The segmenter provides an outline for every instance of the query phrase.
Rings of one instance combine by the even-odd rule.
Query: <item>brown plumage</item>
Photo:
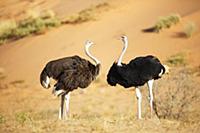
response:
[[[40,81],[41,85],[45,88],[50,88],[50,78],[52,78],[57,81],[55,85],[54,86],[53,93],[58,96],[62,95],[61,96],[61,108],[59,116],[60,119],[63,119],[63,105],[64,101],[62,100],[69,100],[69,92],[73,91],[75,89],[80,88],[84,88],[88,87],[93,80],[95,80],[100,70],[100,62],[94,57],[89,53],[89,47],[94,43],[90,41],[86,41],[85,50],[86,54],[94,61],[95,61],[96,65],[92,64],[91,62],[76,55],[75,56],[67,57],[51,61],[47,63],[40,76]],[[66,107],[68,113],[69,107]],[[69,101],[66,101],[67,104],[69,104]],[[70,105],[65,105],[68,106]]]
[[[66,91],[67,94],[68,92],[78,88],[78,87],[83,88],[84,88],[88,87],[90,83],[94,80],[99,73],[100,68],[100,64],[94,65],[87,60],[84,59],[76,55],[75,56],[67,57],[56,60],[51,61],[48,63],[47,64],[43,70],[40,77],[40,81],[43,87],[45,87],[44,82],[47,77],[55,79],[58,82],[53,86],[55,87],[55,91],[62,89]],[[50,87],[49,85],[48,88]]]

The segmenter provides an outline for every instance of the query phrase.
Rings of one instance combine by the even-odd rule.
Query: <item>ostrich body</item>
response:
[[[89,49],[93,44],[94,43],[90,41],[86,41],[85,46],[85,53],[95,62],[94,66],[91,62],[76,55],[75,56],[67,57],[51,61],[47,63],[40,76],[40,81],[41,85],[45,88],[50,88],[50,78],[52,78],[57,81],[55,85],[54,86],[53,91],[54,95],[59,96],[61,96],[61,103],[59,113],[59,119],[63,119],[64,117],[64,102],[65,100],[66,108],[65,115],[66,117],[69,113],[69,103],[70,95],[71,91],[72,91],[78,88],[85,88],[89,86],[92,81],[96,78],[99,73],[100,69],[100,63],[95,57],[90,54]]]
[[[168,72],[168,70],[167,66],[161,64],[161,63],[157,57],[150,55],[142,57],[137,57],[129,62],[128,64],[120,63],[122,62],[122,58],[128,46],[128,40],[126,36],[122,36],[122,40],[124,44],[124,47],[120,56],[117,62],[118,63],[114,62],[108,73],[107,78],[107,82],[112,86],[116,86],[116,84],[118,84],[126,88],[133,87],[137,88],[136,89],[136,96],[138,100],[138,118],[141,119],[141,106],[142,96],[139,87],[145,85],[143,84],[147,83],[149,91],[149,98],[150,102],[151,114],[152,116],[153,106],[153,93],[152,89],[154,80],[156,80],[160,78],[164,73]]]

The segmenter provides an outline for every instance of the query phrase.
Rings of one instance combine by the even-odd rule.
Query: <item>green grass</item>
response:
[[[31,120],[31,118],[28,113],[22,112],[17,113],[15,114],[15,118],[18,123],[22,125],[24,125],[24,123],[30,120]]]
[[[160,17],[158,21],[156,23],[154,27],[155,27],[155,31],[158,32],[159,32],[164,29],[167,29],[176,24],[179,22],[180,22],[180,15],[176,14],[172,14],[172,15]]]
[[[13,29],[14,31],[17,27],[17,23],[15,21],[11,20],[7,21],[4,21],[0,22],[0,44],[4,43],[7,39],[8,37],[9,39],[12,35]]]
[[[177,54],[170,56],[166,61],[167,63],[173,66],[182,66],[186,65],[186,61],[185,56],[187,56],[183,53],[177,53]]]
[[[50,29],[49,28],[61,26],[59,25],[64,24],[78,24],[89,21],[94,20],[96,16],[95,16],[97,12],[101,12],[103,10],[107,9],[109,5],[106,3],[102,3],[95,6],[90,6],[92,7],[83,10],[75,14],[73,14],[61,20],[62,19],[58,19],[53,11],[49,10],[39,13],[31,10],[27,11],[27,17],[24,19],[18,22],[14,20],[4,21],[0,22],[0,44],[3,44],[9,41],[15,40],[31,35],[44,34],[46,30]]]
[[[29,35],[37,34],[41,34],[45,32],[45,30],[46,30],[52,27],[58,27],[61,23],[59,19],[55,17],[55,16],[52,11],[47,11],[40,15],[39,15],[36,13],[32,12],[28,12],[28,14],[27,18],[24,19],[18,22],[17,22],[13,20],[8,21],[4,21],[0,23],[0,44],[2,44],[10,40],[13,40],[22,38]]]

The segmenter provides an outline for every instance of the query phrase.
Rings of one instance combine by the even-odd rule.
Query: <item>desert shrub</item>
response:
[[[197,28],[195,24],[196,23],[190,22],[188,22],[184,27],[184,31],[183,32],[187,38],[189,38],[196,32]]]
[[[79,12],[63,19],[62,22],[62,23],[67,24],[76,24],[85,22],[90,20],[94,20],[93,11],[93,9],[91,8],[87,9],[86,9]]]
[[[200,85],[194,81],[192,77],[189,73],[187,69],[183,68],[177,68],[177,70],[175,71],[171,71],[172,73],[163,80],[160,80],[157,85],[159,89],[155,89],[155,111],[157,115],[159,118],[170,119],[174,119],[179,120],[188,118],[187,117],[187,115],[189,115],[191,110],[190,110],[192,106],[195,102],[198,103],[200,99],[199,98],[200,95],[198,87]]]
[[[36,13],[32,11],[29,11],[27,16],[28,17],[18,22],[12,21],[7,21],[0,23],[0,45],[8,40],[10,40],[22,38],[29,35],[35,34],[39,34],[44,33],[45,30],[52,27],[56,27],[60,25],[61,23],[61,22],[55,15],[52,11],[48,11],[44,12],[41,16]]]
[[[141,30],[144,32],[160,32],[161,30],[169,28],[173,25],[178,24],[176,23],[180,22],[180,15],[176,14],[172,14],[172,15],[160,17],[156,23],[155,24],[155,25],[149,28]]]
[[[12,35],[12,32],[15,28],[16,30],[17,24],[15,21],[11,20],[7,21],[4,21],[0,22],[0,44],[4,43],[7,39],[8,37],[9,39]]]
[[[97,11],[101,11],[101,10],[106,8],[110,5],[107,3],[101,3],[95,6],[92,6],[89,8],[83,10],[77,13],[67,17],[62,20],[62,23],[65,24],[77,24],[93,20],[95,20],[95,15]]]
[[[26,36],[36,34],[41,34],[45,32],[45,30],[46,30],[52,27],[56,27],[61,25],[62,24],[77,24],[89,21],[95,19],[95,15],[97,11],[102,11],[102,9],[106,9],[109,5],[106,3],[102,3],[95,6],[93,6],[87,9],[85,9],[75,14],[69,16],[61,20],[57,18],[54,12],[50,10],[47,10],[40,13],[32,10],[28,10],[26,14],[27,17],[24,19],[18,22],[14,21],[9,21],[1,22],[0,25],[0,44],[2,44],[9,40],[13,40],[25,37]]]
[[[171,56],[166,60],[167,64],[168,64],[172,66],[182,66],[186,65],[186,58],[185,60],[186,55],[183,53],[178,53],[176,54]]]
[[[163,29],[169,28],[173,25],[177,24],[180,20],[180,15],[176,14],[173,14],[171,15],[163,17],[160,17],[158,21],[156,22],[155,26],[154,26],[157,32],[158,32]]]

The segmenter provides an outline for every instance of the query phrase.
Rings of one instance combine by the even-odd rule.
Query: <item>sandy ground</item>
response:
[[[138,122],[135,117],[136,109],[136,100],[133,96],[135,91],[126,91],[120,87],[114,88],[108,86],[105,80],[107,71],[112,63],[116,60],[120,53],[122,47],[121,42],[117,39],[120,35],[125,34],[129,37],[129,46],[127,52],[124,57],[123,61],[127,62],[136,56],[152,54],[157,56],[163,62],[172,55],[179,53],[185,53],[187,58],[188,66],[193,68],[199,66],[200,50],[200,35],[198,30],[192,38],[187,39],[176,36],[176,33],[182,31],[185,23],[192,21],[200,28],[200,0],[147,0],[126,0],[122,1],[116,0],[95,0],[97,1],[89,0],[84,1],[78,0],[73,2],[61,0],[56,2],[44,2],[34,1],[41,4],[34,4],[29,2],[25,9],[21,8],[25,2],[16,1],[15,7],[11,0],[0,5],[1,12],[0,17],[2,19],[19,17],[19,14],[12,14],[9,10],[19,8],[19,13],[31,8],[40,10],[49,8],[55,10],[61,17],[99,3],[106,1],[109,5],[109,9],[99,14],[96,21],[92,21],[77,25],[65,25],[49,31],[43,35],[26,37],[26,38],[0,46],[0,67],[5,75],[1,80],[1,93],[3,94],[0,99],[0,115],[5,116],[6,122],[0,125],[3,129],[0,132],[26,132],[31,130],[31,132],[48,132],[46,131],[62,132],[66,131],[71,132],[134,132],[178,132],[181,128],[185,132],[189,131],[193,128],[194,132],[198,132],[197,125],[186,128],[177,121],[150,119],[146,119]],[[42,89],[39,83],[39,76],[42,69],[46,63],[50,60],[72,55],[78,55],[87,58],[83,51],[84,43],[89,38],[97,44],[90,51],[102,62],[102,69],[100,78],[96,84],[92,84],[85,92],[78,90],[72,93],[71,109],[72,115],[70,120],[62,122],[57,121],[57,115],[59,100],[52,96],[50,91]],[[163,30],[160,34],[152,33],[142,33],[141,30],[151,26],[155,23],[159,16],[164,16],[172,13],[179,13],[182,18],[181,23],[169,29]],[[19,124],[16,119],[24,119],[16,117],[16,113],[26,112],[26,124]],[[69,128],[62,127],[69,125]]]

